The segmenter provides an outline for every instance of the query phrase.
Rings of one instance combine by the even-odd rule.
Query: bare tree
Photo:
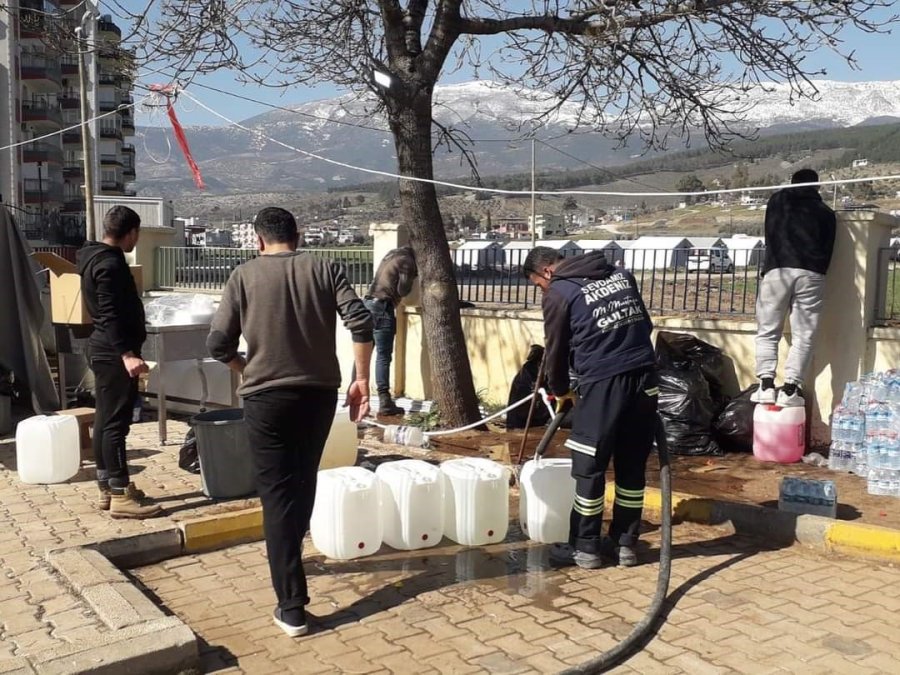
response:
[[[740,123],[748,105],[740,95],[753,85],[773,81],[788,82],[793,96],[816,95],[809,78],[823,74],[805,65],[812,51],[829,48],[853,63],[839,36],[849,26],[869,32],[881,31],[896,17],[886,16],[891,0],[789,2],[782,0],[650,0],[642,1],[592,0],[331,0],[311,3],[294,0],[162,0],[152,11],[127,9],[125,0],[112,0],[133,23],[139,64],[170,67],[173,76],[188,82],[193,74],[225,69],[237,71],[245,81],[288,90],[293,86],[331,83],[374,102],[370,114],[384,113],[395,142],[399,174],[420,179],[433,179],[432,145],[442,141],[465,149],[465,136],[443,127],[436,128],[432,114],[434,88],[446,70],[469,68],[500,83],[521,87],[521,96],[542,105],[526,128],[530,134],[555,117],[563,102],[576,102],[579,115],[571,130],[588,129],[624,138],[639,138],[648,147],[663,147],[671,135],[681,139],[697,134],[718,148],[743,131]],[[421,271],[425,335],[430,354],[435,397],[446,422],[453,424],[477,419],[476,399],[460,318],[452,263],[434,186],[426,181],[402,180],[399,189],[402,219],[409,228]],[[386,87],[372,79],[376,71],[389,77]]]

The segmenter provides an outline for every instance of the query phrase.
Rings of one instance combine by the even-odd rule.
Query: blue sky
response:
[[[808,68],[823,68],[827,71],[826,79],[842,81],[900,80],[900,69],[897,58],[898,27],[894,29],[894,34],[874,35],[848,30],[842,34],[845,44],[845,51],[854,51],[857,60],[858,70],[851,69],[843,59],[826,48],[810,56],[807,63]],[[293,87],[288,93],[252,85],[241,85],[231,72],[222,71],[196,80],[202,83],[278,105],[288,105],[326,98],[341,93],[331,87],[325,86],[314,89]],[[206,104],[234,119],[241,120],[270,110],[270,108],[195,87],[190,92]],[[201,124],[224,125],[220,119],[196,107],[191,101],[181,101],[178,106],[179,117],[184,125]],[[442,79],[444,83],[465,81],[473,78],[471,73],[462,71]],[[137,118],[139,124],[159,124],[161,117],[156,114],[153,119],[138,109]],[[160,81],[151,76],[141,81],[145,84]]]

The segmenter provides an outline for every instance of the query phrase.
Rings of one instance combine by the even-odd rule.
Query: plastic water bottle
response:
[[[846,444],[840,440],[832,440],[829,453],[829,469],[836,471],[843,471],[846,465]],[[834,431],[832,435],[834,439]]]
[[[384,442],[417,447],[424,447],[425,439],[422,429],[418,427],[408,426],[388,425],[384,431]]]
[[[881,495],[881,486],[880,482],[881,474],[881,470],[872,470],[869,474],[867,482],[867,492],[871,495]]]
[[[846,409],[855,412],[859,412],[861,407],[864,392],[864,388],[860,382],[851,382],[846,384],[842,401],[842,406]]]

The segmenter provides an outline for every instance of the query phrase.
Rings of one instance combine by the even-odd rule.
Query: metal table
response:
[[[201,381],[201,407],[205,404],[208,388],[205,374],[202,366],[203,362],[208,356],[206,341],[210,328],[209,324],[190,324],[192,325],[147,326],[147,339],[142,349],[142,358],[157,363],[157,392],[159,439],[161,446],[167,443],[165,376],[165,363],[170,362],[196,360]],[[236,392],[238,376],[232,370],[231,375],[231,407],[238,407],[238,398]]]

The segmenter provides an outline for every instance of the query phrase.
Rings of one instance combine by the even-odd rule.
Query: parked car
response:
[[[687,270],[689,271],[717,273],[721,272],[730,273],[734,270],[734,265],[726,249],[722,248],[712,248],[710,249],[692,249],[689,254],[687,261]]]

